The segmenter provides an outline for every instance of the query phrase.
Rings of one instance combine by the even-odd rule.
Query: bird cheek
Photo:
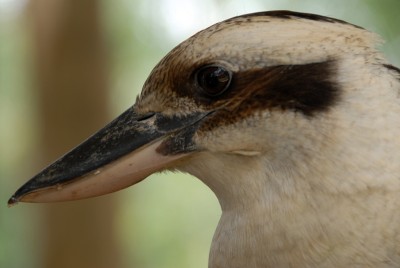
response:
[[[215,129],[209,132],[203,131],[197,132],[194,136],[194,142],[199,149],[212,152],[217,152],[250,156],[257,155],[261,154],[264,150],[265,144],[259,142],[259,139],[254,138],[254,134],[252,129],[246,129],[238,127],[234,125],[230,125]]]

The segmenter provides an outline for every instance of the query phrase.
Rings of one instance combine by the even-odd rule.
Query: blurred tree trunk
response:
[[[36,86],[39,104],[40,153],[45,165],[53,161],[82,141],[108,121],[108,85],[105,52],[100,19],[100,1],[92,0],[79,1],[61,0],[33,0],[31,4],[34,47],[34,66]],[[115,197],[106,197],[68,203],[45,205],[43,231],[42,267],[49,268],[94,267],[99,268],[122,267],[115,232],[114,219],[116,203]]]

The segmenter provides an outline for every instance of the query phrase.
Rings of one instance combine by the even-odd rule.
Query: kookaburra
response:
[[[164,170],[177,170],[189,173],[200,179],[216,194],[222,209],[222,214],[212,242],[209,263],[210,268],[299,267],[400,267],[400,70],[389,63],[376,48],[381,40],[376,35],[360,27],[333,18],[287,11],[273,11],[238,16],[216,24],[194,35],[173,49],[152,71],[134,105],[104,128],[31,179],[14,194],[9,202],[49,202],[71,200],[96,196],[116,191],[136,183],[153,173]]]

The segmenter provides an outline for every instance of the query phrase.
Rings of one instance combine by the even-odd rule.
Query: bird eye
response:
[[[217,96],[223,93],[229,87],[232,77],[232,73],[226,69],[222,67],[213,65],[209,65],[202,68],[196,73],[196,79],[198,84],[205,93],[210,96]]]

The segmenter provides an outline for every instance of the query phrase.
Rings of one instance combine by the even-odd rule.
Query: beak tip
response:
[[[9,208],[10,207],[17,205],[19,201],[18,198],[14,197],[16,196],[14,195],[8,200],[7,204]]]

